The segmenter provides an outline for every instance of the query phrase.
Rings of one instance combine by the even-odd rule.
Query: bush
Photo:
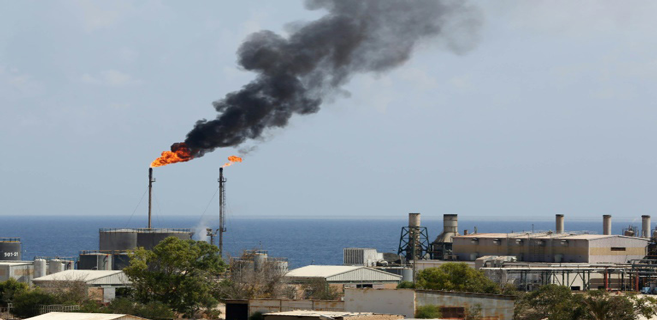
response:
[[[263,320],[264,318],[263,314],[259,311],[254,313],[249,317],[249,320]]]
[[[441,318],[442,316],[441,312],[439,307],[434,305],[425,305],[427,306],[422,306],[418,307],[416,311],[415,318],[424,319],[434,319]]]
[[[413,282],[409,281],[402,281],[397,285],[397,289],[410,289],[415,288],[415,286]]]
[[[55,304],[57,301],[56,297],[47,293],[43,292],[37,288],[37,289],[29,291],[22,292],[14,297],[13,301],[12,314],[21,318],[26,318],[36,316],[39,314],[39,306],[44,305]]]
[[[7,304],[12,302],[14,297],[19,294],[28,290],[27,284],[18,282],[18,281],[12,278],[7,279],[9,280],[0,283],[0,306],[7,307]]]

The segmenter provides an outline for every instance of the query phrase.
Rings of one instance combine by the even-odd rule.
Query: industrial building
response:
[[[482,319],[495,320],[513,320],[515,296],[458,292],[452,292],[406,289],[387,290],[367,289],[363,290],[345,289],[344,304],[345,311],[352,312],[367,312],[402,314],[407,318],[413,318],[418,307],[433,305],[440,307],[443,317],[451,319],[463,319],[471,307],[480,306]]]
[[[401,315],[385,314],[377,314],[370,312],[360,312],[356,313],[352,312],[336,311],[321,311],[321,312],[309,310],[295,310],[297,311],[292,311],[268,313],[263,314],[264,320],[324,320],[328,319],[339,320],[396,320],[405,318]]]
[[[75,282],[79,281],[84,283],[87,287],[87,293],[90,298],[104,303],[109,302],[115,298],[117,288],[123,288],[128,287],[132,284],[125,274],[121,271],[77,270],[67,270],[46,276],[33,279],[33,284],[40,287],[46,291],[57,290],[67,286],[71,282]]]
[[[475,261],[478,257],[487,255],[510,256],[515,256],[518,261],[532,262],[597,263],[627,263],[633,259],[642,259],[646,254],[646,247],[648,243],[648,239],[615,235],[571,234],[557,234],[548,232],[544,233],[489,233],[473,234],[453,237],[453,253],[460,261]]]
[[[131,315],[123,314],[113,314],[91,313],[69,312],[51,312],[34,317],[24,319],[27,320],[148,320],[148,319]]]
[[[341,290],[346,287],[367,288],[395,288],[402,279],[402,276],[371,268],[362,266],[346,266],[324,265],[311,265],[292,270],[286,274],[285,278],[292,284],[303,284],[314,279],[321,279],[325,281],[329,284]]]

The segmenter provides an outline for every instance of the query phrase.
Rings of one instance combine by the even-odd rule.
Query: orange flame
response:
[[[193,159],[191,152],[184,142],[179,143],[174,143],[171,147],[171,151],[166,151],[162,152],[161,157],[158,158],[151,163],[151,167],[157,167],[179,162],[185,162]]]
[[[242,162],[242,158],[235,156],[229,156],[228,158],[229,162],[225,163],[222,167],[227,167],[233,164],[234,163],[238,162]]]

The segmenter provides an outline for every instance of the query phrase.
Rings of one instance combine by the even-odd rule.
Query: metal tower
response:
[[[219,180],[218,178],[219,186],[219,230],[218,228],[219,236],[218,244],[219,248],[219,252],[223,257],[223,233],[226,232],[225,223],[225,186],[226,180],[223,176],[223,166],[219,170]]]

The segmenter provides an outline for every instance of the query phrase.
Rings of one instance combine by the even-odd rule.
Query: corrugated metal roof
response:
[[[120,270],[68,270],[33,279],[33,282],[38,285],[40,282],[59,281],[81,281],[91,285],[126,285],[131,283],[125,274]]]
[[[58,312],[51,312],[46,314],[41,315],[34,317],[24,319],[27,320],[146,320],[148,319],[135,316],[123,314],[113,314],[91,313],[80,313]]]
[[[286,274],[286,277],[291,278],[324,278],[330,282],[342,282],[375,281],[400,281],[402,277],[401,276],[378,270],[362,266],[346,266],[324,265],[312,265],[292,270]]]

